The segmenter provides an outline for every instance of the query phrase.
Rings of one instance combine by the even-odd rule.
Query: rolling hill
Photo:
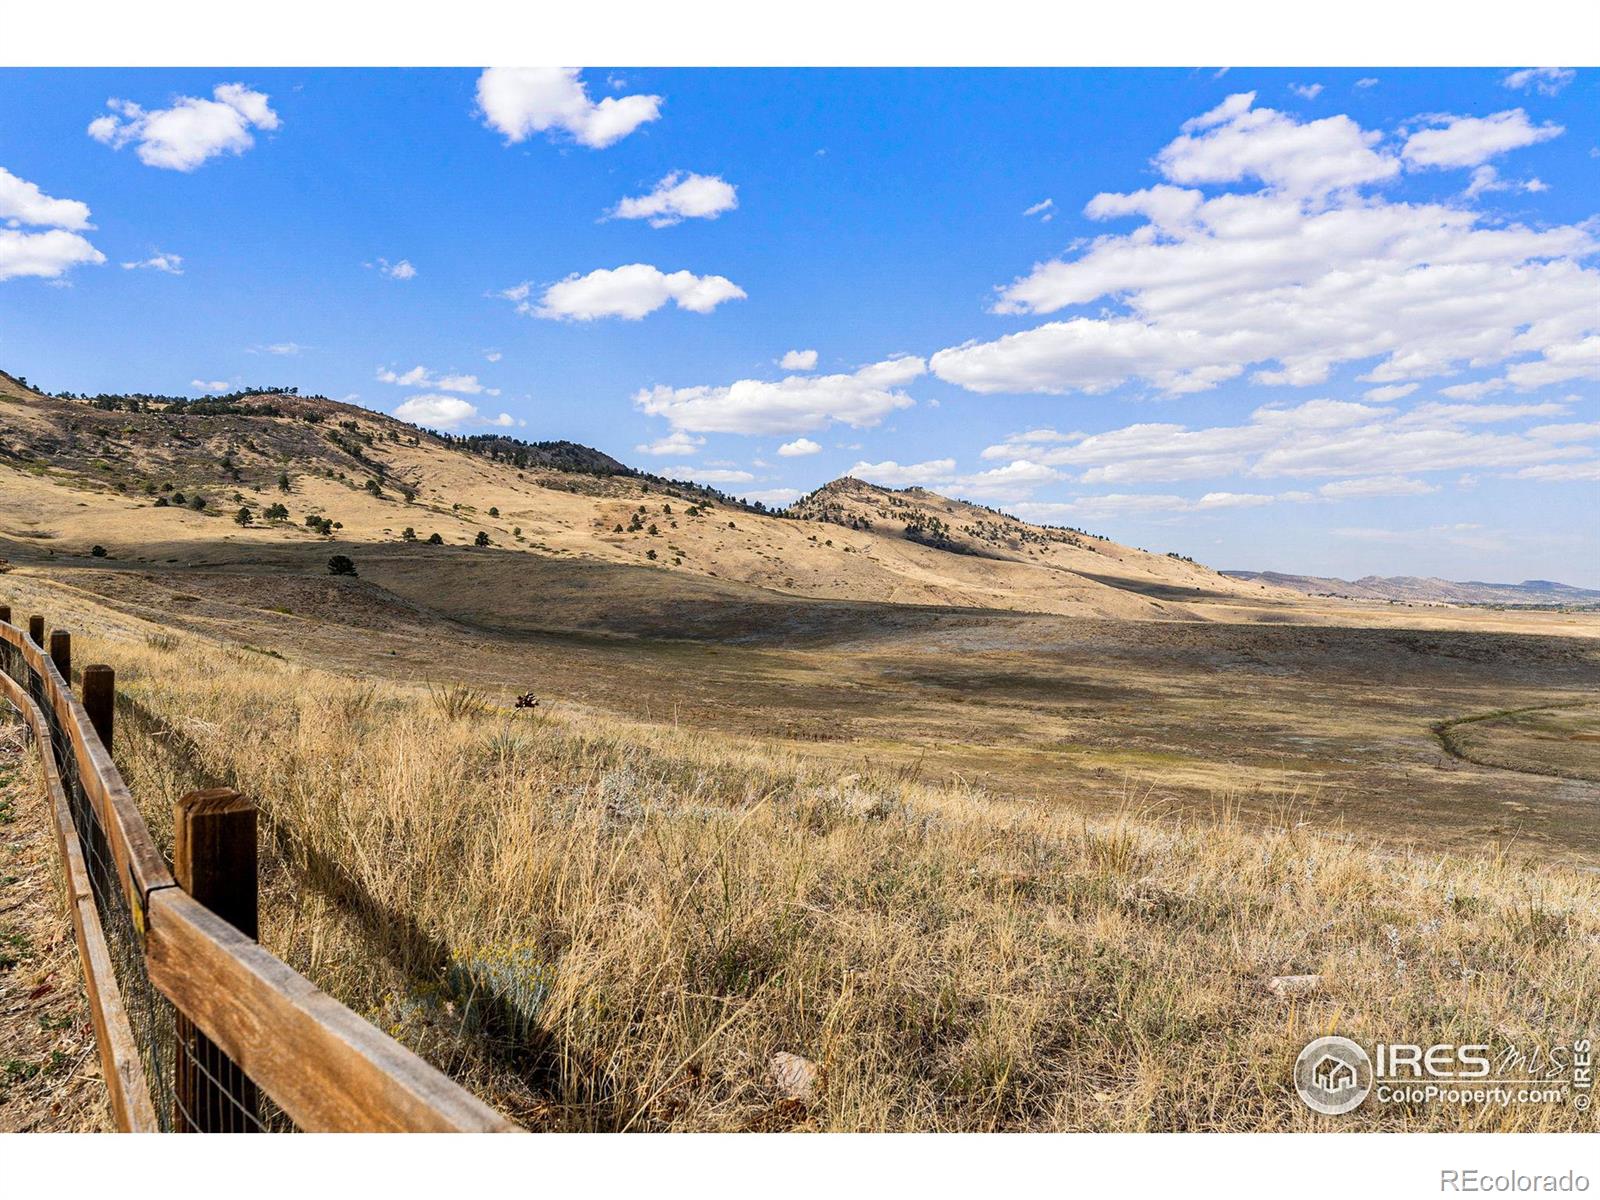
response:
[[[486,613],[559,603],[559,592],[600,576],[544,570],[554,560],[629,570],[604,585],[666,597],[756,603],[762,594],[1140,619],[1205,620],[1190,602],[1293,602],[1297,593],[1224,575],[1186,559],[1137,550],[1084,532],[1031,525],[1006,514],[916,488],[895,491],[848,478],[828,484],[779,515],[707,488],[642,473],[598,451],[568,442],[440,435],[369,410],[290,391],[250,392],[204,400],[132,396],[52,397],[0,373],[0,552],[15,560],[68,559],[206,567],[274,566],[320,572],[332,549],[364,562],[382,556],[386,585],[402,595],[438,596],[441,546],[479,550],[458,603]]]

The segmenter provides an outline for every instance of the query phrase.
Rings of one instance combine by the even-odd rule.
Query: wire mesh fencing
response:
[[[46,655],[43,617],[32,616],[25,635],[0,603],[0,699],[20,708],[35,737],[58,835],[107,1084],[122,1128],[180,1132],[391,1131],[511,1132],[518,1127],[304,978],[257,943],[257,813],[251,801],[226,788],[191,791],[176,802],[173,863],[160,851],[110,755],[116,701],[113,672],[102,665],[84,669],[78,694],[71,689],[70,635],[54,630]]]
[[[132,910],[107,833],[83,780],[69,728],[64,727],[42,676],[15,645],[0,640],[0,669],[21,685],[43,715],[49,738],[48,750],[62,786],[82,854],[113,973],[143,1069],[144,1079],[161,1132],[293,1132],[295,1125],[225,1053],[183,1016],[152,982],[145,956],[143,921]]]

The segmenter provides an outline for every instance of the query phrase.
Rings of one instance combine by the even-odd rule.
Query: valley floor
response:
[[[434,556],[365,551],[359,580],[248,565],[203,569],[23,569],[6,577],[13,596],[33,588],[48,612],[67,602],[223,639],[290,662],[412,683],[472,682],[499,697],[532,692],[550,707],[777,743],[840,769],[914,768],[923,780],[966,783],[1103,816],[1132,805],[1163,814],[1230,812],[1273,823],[1290,810],[1320,828],[1387,844],[1466,853],[1511,848],[1553,861],[1600,867],[1600,616],[1529,615],[1520,634],[1511,615],[1444,610],[1438,628],[1417,627],[1422,614],[1350,606],[1342,624],[1232,618],[1228,606],[1205,620],[1154,622],[812,600],[752,590],[732,597],[641,591],[631,569],[454,551]],[[1518,709],[1560,720],[1532,733],[1480,719]],[[1459,752],[1494,741],[1494,752]]]
[[[204,569],[22,566],[0,579],[5,601],[74,630],[74,660],[113,664],[121,695],[117,758],[159,841],[170,836],[170,801],[193,786],[231,784],[259,800],[264,816],[263,941],[313,980],[531,1128],[559,1130],[1023,1130],[1586,1129],[1594,1118],[1564,1103],[1474,1109],[1407,1102],[1322,1119],[1299,1104],[1288,1081],[1294,1057],[1310,1037],[1560,1045],[1600,1025],[1600,833],[1592,746],[1598,641],[1582,636],[1206,620],[1159,623],[800,600],[774,593],[642,603],[610,574],[590,590],[570,563],[556,580],[528,574],[521,609],[485,592],[494,562],[465,550],[424,571],[367,552],[359,580],[242,565]],[[811,1064],[803,1089],[774,1076],[783,1054]],[[1303,995],[1275,994],[1271,979],[1317,975]],[[540,706],[516,710],[510,697],[532,691]]]

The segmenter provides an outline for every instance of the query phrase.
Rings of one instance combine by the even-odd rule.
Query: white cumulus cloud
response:
[[[779,488],[766,490],[742,491],[738,493],[745,501],[761,503],[771,508],[784,508],[805,494],[794,488]]]
[[[1503,86],[1515,90],[1533,89],[1544,95],[1555,95],[1573,81],[1577,72],[1569,68],[1553,67],[1524,68],[1506,75],[1502,80]]]
[[[648,264],[636,263],[612,269],[598,269],[583,275],[574,274],[546,288],[537,303],[531,299],[532,285],[525,283],[503,290],[500,295],[517,303],[517,312],[542,318],[585,321],[609,317],[638,320],[671,302],[687,311],[703,314],[730,300],[746,298],[746,293],[729,279],[715,275],[698,276],[684,269],[667,274]]]
[[[1401,171],[1398,162],[1377,148],[1382,135],[1364,130],[1348,116],[1338,115],[1304,123],[1274,109],[1254,107],[1256,92],[1231,95],[1214,109],[1185,123],[1183,134],[1159,152],[1155,161],[1159,170],[1173,183],[1233,183],[1254,178],[1277,192],[1308,197],[1393,178]]]
[[[1429,127],[1412,134],[1400,151],[1409,164],[1422,167],[1459,168],[1475,166],[1501,154],[1554,138],[1565,132],[1563,127],[1549,122],[1537,126],[1532,123],[1524,110],[1517,108],[1482,117],[1439,115],[1430,119]]]
[[[809,371],[815,369],[818,359],[818,352],[814,349],[790,349],[776,362],[780,369],[798,371]]]
[[[745,470],[707,467],[681,464],[661,469],[661,474],[669,478],[687,480],[710,485],[724,485],[754,482],[755,476]]]
[[[1400,476],[1371,476],[1337,481],[1322,485],[1318,490],[1321,496],[1331,499],[1356,499],[1421,495],[1437,492],[1439,487],[1419,479]]]
[[[1537,427],[1519,432],[1478,428],[1564,413],[1563,405],[1521,405],[1423,404],[1405,413],[1389,407],[1326,399],[1293,405],[1259,407],[1243,424],[1195,429],[1172,423],[1142,422],[1056,445],[1011,440],[985,451],[985,457],[1025,456],[1044,465],[1078,472],[1079,482],[1101,486],[1222,477],[1400,477],[1440,471],[1507,470],[1589,459],[1600,449],[1593,431],[1585,424]]]
[[[613,144],[643,125],[659,118],[662,96],[640,94],[591,100],[578,68],[536,68],[490,68],[483,71],[477,83],[477,104],[487,124],[502,133],[510,143],[518,143],[537,132],[563,132],[582,145],[599,150]]]
[[[251,129],[273,131],[281,124],[266,95],[238,83],[216,85],[212,100],[180,95],[170,108],[147,111],[133,102],[114,98],[107,101],[109,112],[90,123],[87,133],[94,139],[118,149],[133,142],[139,159],[147,165],[186,172],[223,153],[241,154],[255,144]]]
[[[79,232],[91,229],[89,205],[79,201],[52,197],[44,193],[37,185],[0,168],[0,221],[25,225],[51,227]]]
[[[674,430],[665,436],[654,441],[634,446],[636,452],[655,456],[668,455],[681,456],[695,453],[705,444],[706,438],[696,437],[683,430]]]
[[[147,269],[174,275],[183,275],[182,256],[168,253],[158,252],[147,259],[123,262],[121,266],[126,270]]]
[[[407,259],[401,259],[392,263],[381,257],[377,261],[377,268],[380,274],[388,278],[403,281],[412,279],[417,275],[417,269]]]
[[[822,448],[820,444],[808,438],[802,437],[780,445],[777,451],[778,455],[784,457],[793,457],[806,456],[818,453]]]
[[[948,482],[955,473],[956,464],[954,459],[947,458],[911,464],[901,464],[892,460],[875,463],[859,461],[850,468],[847,475],[886,487],[933,486]]]
[[[96,265],[106,262],[105,256],[80,235],[59,229],[36,232],[0,229],[0,281],[27,276],[54,279],[60,277],[73,267],[84,265]]]
[[[457,396],[434,393],[424,393],[409,397],[394,409],[394,414],[397,418],[423,426],[441,429],[453,429],[470,426],[510,427],[519,423],[509,414],[503,412],[493,416],[484,414],[473,404]]]
[[[622,199],[611,212],[612,216],[621,219],[646,219],[652,227],[660,228],[672,226],[687,218],[714,219],[723,213],[738,208],[737,189],[720,177],[674,171],[661,179],[649,194]]]
[[[387,368],[379,369],[375,376],[378,381],[405,387],[420,387],[465,394],[485,394],[493,396],[499,395],[499,389],[485,387],[475,375],[462,373],[441,375],[433,373],[423,366],[419,365],[403,373]]]
[[[926,372],[926,362],[914,356],[901,356],[861,368],[854,373],[818,376],[788,376],[778,381],[743,379],[730,385],[677,388],[661,386],[636,392],[633,402],[644,414],[665,417],[674,428],[702,433],[793,434],[816,431],[836,422],[856,428],[876,426],[890,413],[916,403],[901,388]]]
[[[1592,373],[1595,363],[1584,342],[1600,329],[1600,310],[1593,302],[1600,274],[1589,261],[1600,246],[1593,223],[1533,227],[1506,222],[1464,203],[1397,203],[1368,190],[1418,162],[1386,153],[1379,136],[1343,116],[1306,123],[1254,105],[1254,93],[1243,93],[1188,124],[1186,133],[1157,154],[1155,164],[1169,181],[1134,192],[1097,194],[1084,207],[1092,220],[1139,219],[1135,229],[1090,239],[1000,289],[993,309],[1003,315],[1041,315],[1098,304],[1095,315],[1076,314],[997,338],[945,348],[929,360],[935,375],[977,392],[1101,393],[1135,381],[1171,395],[1203,391],[1244,375],[1262,385],[1299,387],[1322,383],[1341,363],[1366,363],[1366,382],[1394,386],[1504,364],[1504,385],[1527,389]],[[1488,131],[1450,123],[1412,135],[1411,150],[1429,163],[1465,162],[1521,140],[1549,137],[1548,128],[1490,118]],[[1240,182],[1259,179],[1259,191],[1212,191],[1180,184]],[[1453,140],[1415,144],[1425,134],[1453,131]]]
[[[0,229],[0,281],[22,277],[57,279],[75,266],[104,264],[105,256],[80,234],[94,228],[89,222],[90,208],[82,202],[48,196],[36,185],[0,168],[0,221],[13,227]],[[42,231],[25,231],[17,226],[50,226]]]

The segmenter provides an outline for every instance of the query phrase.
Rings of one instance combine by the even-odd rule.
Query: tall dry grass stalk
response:
[[[1275,829],[1151,820],[1133,810],[1114,822],[895,776],[820,769],[773,745],[523,712],[314,672],[187,638],[174,648],[140,638],[84,644],[83,657],[111,661],[140,712],[124,714],[117,756],[162,837],[170,800],[189,786],[230,783],[258,799],[268,820],[264,940],[313,979],[532,1127],[569,1129],[1097,1130],[1520,1129],[1585,1127],[1571,1107],[1375,1107],[1330,1120],[1303,1109],[1289,1085],[1292,1060],[1310,1037],[1336,1031],[1371,1040],[1561,1042],[1600,1024],[1600,879],[1498,856],[1469,861],[1369,848],[1287,820]],[[778,1050],[813,1058],[824,1074],[812,1104],[780,1101],[766,1076]],[[1325,982],[1314,996],[1278,1000],[1262,987],[1270,976],[1312,973]]]

